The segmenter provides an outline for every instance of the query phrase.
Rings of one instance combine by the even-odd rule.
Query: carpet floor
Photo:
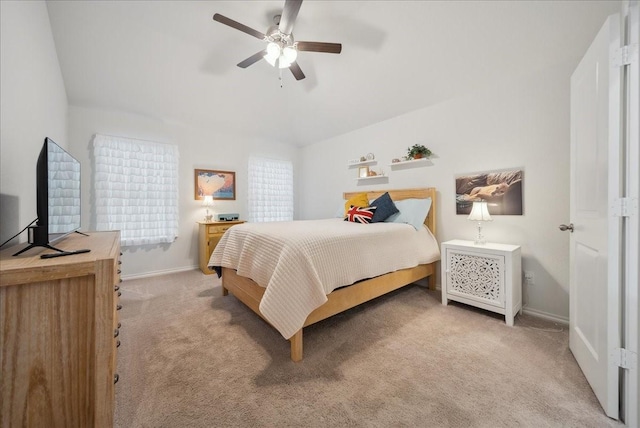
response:
[[[417,285],[408,286],[304,329],[304,360],[296,364],[289,359],[289,342],[233,296],[222,297],[219,278],[192,271],[122,282],[120,320],[122,324],[117,369],[120,379],[116,387],[116,427],[526,427],[611,427],[623,425],[607,418],[569,350],[567,327],[527,315],[517,316],[514,327],[507,327],[502,316],[460,304],[441,305],[439,292]]]

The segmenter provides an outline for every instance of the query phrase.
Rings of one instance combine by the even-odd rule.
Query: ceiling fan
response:
[[[260,51],[237,64],[240,68],[246,68],[264,58],[271,66],[290,69],[296,80],[303,80],[305,76],[296,60],[299,51],[318,52],[340,54],[342,46],[340,43],[311,42],[307,41],[295,41],[292,33],[295,21],[303,0],[285,0],[285,4],[281,15],[275,15],[274,20],[274,25],[268,28],[265,34],[217,13],[213,15],[213,20],[229,26],[262,40],[268,43],[265,49]]]

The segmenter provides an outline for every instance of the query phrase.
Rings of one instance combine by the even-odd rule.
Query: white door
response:
[[[611,115],[616,109],[610,109],[611,77],[616,73],[610,69],[609,61],[612,36],[616,34],[619,42],[619,17],[615,15],[608,18],[571,77],[571,88],[570,215],[573,231],[570,235],[570,348],[607,415],[618,420],[619,402],[619,379],[618,368],[612,361],[611,351],[620,347],[620,323],[619,319],[620,307],[619,296],[612,295],[608,286],[610,262],[609,221],[608,155],[610,136]]]

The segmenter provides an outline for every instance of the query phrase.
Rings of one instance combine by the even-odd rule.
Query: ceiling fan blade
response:
[[[286,0],[283,11],[281,15],[279,26],[279,30],[280,32],[288,35],[292,33],[294,24],[300,8],[301,6],[302,0]]]
[[[296,61],[292,62],[289,68],[294,76],[296,80],[301,80],[305,78],[306,77],[299,66]]]
[[[296,43],[297,51],[307,51],[328,53],[332,53],[337,54],[341,53],[342,45],[339,43],[310,42],[306,41],[300,41]]]
[[[251,65],[262,59],[266,55],[267,51],[266,49],[261,51],[260,51],[237,64],[238,67],[242,68],[246,68]]]
[[[264,40],[266,36],[262,33],[247,26],[217,13],[213,15],[213,20],[229,26],[236,29],[246,33],[259,39]]]

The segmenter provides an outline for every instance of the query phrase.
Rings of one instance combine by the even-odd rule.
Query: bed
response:
[[[388,190],[389,195],[394,202],[403,201],[430,200],[431,206],[421,225],[383,223],[350,225],[340,219],[270,223],[247,223],[230,228],[220,240],[209,261],[209,266],[221,275],[223,295],[232,294],[280,332],[290,343],[291,360],[298,362],[303,359],[303,328],[436,273],[436,263],[440,257],[435,232],[436,188]],[[369,249],[376,238],[390,244],[392,238],[401,240],[407,249],[389,251],[377,259],[369,250],[355,262],[341,248],[326,250],[324,246],[341,245],[339,240],[352,239],[347,246],[355,248],[355,242]],[[363,192],[371,202],[388,191],[381,191],[343,193],[345,201]],[[350,260],[347,265],[332,262],[335,266],[327,264],[325,252],[332,252],[331,258],[339,255],[340,260]],[[371,269],[375,265],[373,273],[360,279],[359,264],[366,265],[361,269]],[[399,259],[389,261],[392,252],[402,254]],[[433,289],[436,283],[431,279],[428,286]],[[319,235],[328,242],[316,242]],[[383,251],[388,244],[380,245],[378,250]],[[334,271],[335,277],[326,271]],[[295,238],[289,239],[287,233]],[[418,244],[410,242],[415,239]]]

